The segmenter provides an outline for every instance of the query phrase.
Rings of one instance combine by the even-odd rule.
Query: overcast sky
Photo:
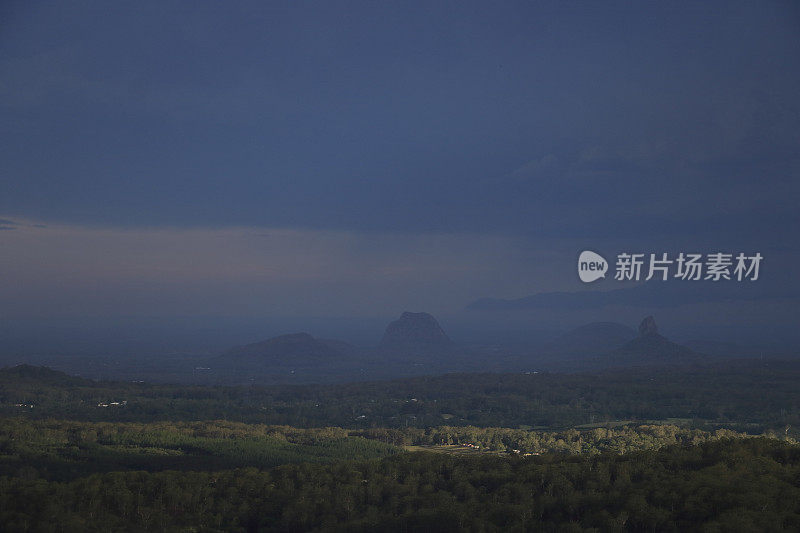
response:
[[[588,288],[578,282],[574,263],[579,251],[759,251],[765,255],[765,320],[787,320],[785,313],[800,309],[797,298],[776,304],[774,287],[796,281],[800,217],[800,9],[796,2],[135,2],[4,2],[0,4],[0,277],[1,317],[202,315],[391,316],[405,309],[454,314],[478,297],[519,298],[542,292],[619,288],[604,280]]]

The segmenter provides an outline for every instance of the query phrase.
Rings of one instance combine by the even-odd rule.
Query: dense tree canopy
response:
[[[622,455],[576,456],[504,457],[489,455],[458,457],[444,454],[406,453],[375,462],[340,462],[324,465],[304,464],[284,465],[264,472],[253,468],[210,472],[131,472],[96,474],[65,483],[15,477],[0,477],[0,521],[5,531],[48,531],[167,530],[191,528],[209,531],[418,530],[455,531],[459,530],[508,531],[538,530],[669,531],[787,531],[800,529],[800,448],[776,440],[762,439],[725,439],[696,446],[676,446]]]

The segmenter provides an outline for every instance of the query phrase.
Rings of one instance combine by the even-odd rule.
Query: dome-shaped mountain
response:
[[[432,315],[422,312],[417,313],[409,312],[403,312],[400,318],[390,323],[387,327],[379,345],[379,349],[393,351],[426,351],[446,349],[452,347],[453,343],[445,333],[437,321]]]
[[[360,366],[359,349],[343,341],[316,338],[307,333],[293,333],[278,336],[262,341],[232,348],[221,354],[204,361],[215,376],[234,379],[267,380],[275,379],[275,376],[292,376],[302,380],[317,379],[327,379],[344,373],[352,375]]]
[[[290,362],[299,360],[336,358],[342,355],[341,350],[333,347],[332,343],[314,338],[309,333],[294,333],[274,337],[267,340],[232,348],[219,357],[222,359],[235,360],[257,359],[262,360],[278,360],[282,362]]]

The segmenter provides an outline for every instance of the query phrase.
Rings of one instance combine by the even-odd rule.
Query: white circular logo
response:
[[[582,251],[578,260],[578,273],[581,280],[586,283],[592,282],[604,277],[608,269],[608,262],[600,255],[592,251]]]

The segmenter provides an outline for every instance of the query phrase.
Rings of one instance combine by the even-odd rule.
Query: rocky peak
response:
[[[648,316],[644,318],[640,324],[638,329],[640,337],[648,337],[658,335],[658,329],[653,316]]]
[[[658,333],[658,329],[653,316],[647,316],[641,323],[639,327],[639,336],[611,353],[611,359],[616,364],[627,365],[631,364],[636,365],[660,364],[667,363],[671,364],[684,363],[696,364],[704,360],[699,355],[688,348],[670,341]]]
[[[415,348],[446,346],[452,343],[443,330],[436,319],[431,315],[423,312],[416,313],[410,312],[403,312],[400,318],[390,323],[387,327],[379,346],[386,348],[396,348],[400,347]]]

